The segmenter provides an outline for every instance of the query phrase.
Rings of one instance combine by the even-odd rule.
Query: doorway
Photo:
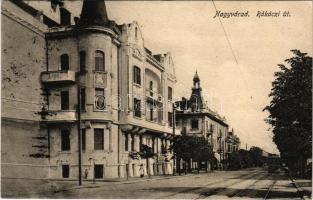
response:
[[[94,165],[94,175],[95,179],[103,179],[103,173],[104,175],[103,170],[104,169],[103,165]]]

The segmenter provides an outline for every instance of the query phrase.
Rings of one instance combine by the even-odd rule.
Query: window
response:
[[[60,21],[61,25],[66,25],[64,26],[69,25],[71,24],[71,14],[68,10],[64,8],[60,8],[60,19],[61,17]]]
[[[135,66],[134,65],[133,72],[133,82],[139,85],[141,85],[141,71],[139,67]]]
[[[104,89],[105,88],[95,88],[95,105],[96,109],[100,110],[104,110],[106,106],[105,102]]]
[[[214,125],[212,124],[210,124],[210,133],[213,134],[214,130]]]
[[[94,150],[103,150],[104,148],[104,129],[94,129]]]
[[[131,137],[131,150],[134,151],[135,149],[135,141],[134,134],[132,134]]]
[[[168,100],[172,100],[172,88],[170,87],[168,87]]]
[[[128,134],[124,134],[124,147],[125,151],[128,151],[128,141],[129,143],[128,138]]]
[[[86,108],[86,95],[85,88],[81,88],[81,95],[80,93],[81,97],[81,103],[80,101],[81,105],[81,110],[84,110],[85,112]]]
[[[152,98],[153,94],[153,81],[150,81],[149,84],[150,95]]]
[[[150,120],[153,121],[153,107],[151,107],[150,110]]]
[[[69,70],[69,58],[68,54],[62,54],[60,58],[61,60],[61,70]]]
[[[95,164],[94,167],[94,178],[99,179],[99,178],[103,178],[103,165],[101,165]]]
[[[191,128],[194,129],[198,129],[199,127],[198,120],[191,120]]]
[[[171,128],[173,125],[173,116],[172,112],[168,112],[168,123]]]
[[[63,129],[65,130],[61,130],[61,151],[69,151],[70,149],[70,131],[67,129]]]
[[[69,91],[61,91],[61,110],[69,110]]]
[[[82,133],[81,131],[82,135],[81,134],[82,138],[81,136],[82,142],[82,150],[86,150],[86,129],[84,129],[86,128],[82,129]]]
[[[139,117],[141,117],[141,100],[136,98],[134,98],[134,116]]]
[[[95,51],[95,71],[105,71],[105,67],[104,66],[105,62],[104,57],[104,53],[101,51],[97,51],[99,50]]]
[[[80,54],[80,72],[85,72],[86,70],[86,55],[85,51],[81,51]]]
[[[69,165],[62,165],[62,178],[69,178],[69,176],[70,170]]]

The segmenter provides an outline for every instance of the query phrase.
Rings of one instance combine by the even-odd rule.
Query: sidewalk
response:
[[[180,178],[190,176],[195,176],[200,174],[187,174],[179,176],[178,175],[172,176],[174,175],[155,176],[139,178],[138,177],[126,179],[127,178],[117,178],[111,179],[97,180],[94,182],[91,180],[83,180],[81,186],[78,185],[78,180],[52,180],[30,179],[25,179],[3,178],[1,180],[1,197],[8,198],[20,197],[27,198],[31,198],[33,194],[50,193],[62,191],[73,190],[83,188],[92,188],[101,187],[114,184],[114,185],[125,184],[129,184],[138,182],[159,180],[166,179]]]

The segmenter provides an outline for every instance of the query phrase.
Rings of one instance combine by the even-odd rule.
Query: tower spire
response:
[[[200,79],[198,75],[197,71],[197,69],[193,79],[194,86],[196,86],[198,84],[199,87],[200,85]]]
[[[103,26],[107,24],[109,20],[107,14],[105,2],[104,0],[84,0],[83,3],[82,12],[81,12],[79,24],[87,26],[88,25],[94,25]]]

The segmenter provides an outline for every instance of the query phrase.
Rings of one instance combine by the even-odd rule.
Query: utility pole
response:
[[[82,177],[81,160],[81,145],[82,147],[81,142],[81,89],[79,85],[77,87],[77,122],[78,140],[78,171],[79,181],[79,185],[82,185]]]
[[[222,137],[222,134],[220,130],[218,134],[220,135],[218,135],[219,145],[219,150],[220,160],[219,167],[221,171],[222,169],[222,139],[221,141]]]
[[[172,116],[172,120],[173,134],[173,141],[172,145],[174,146],[175,136],[175,127],[176,123],[175,118],[175,103],[172,103],[172,114],[173,112]],[[175,175],[176,171],[176,158],[175,153],[173,148],[174,159],[173,157],[173,176]]]

